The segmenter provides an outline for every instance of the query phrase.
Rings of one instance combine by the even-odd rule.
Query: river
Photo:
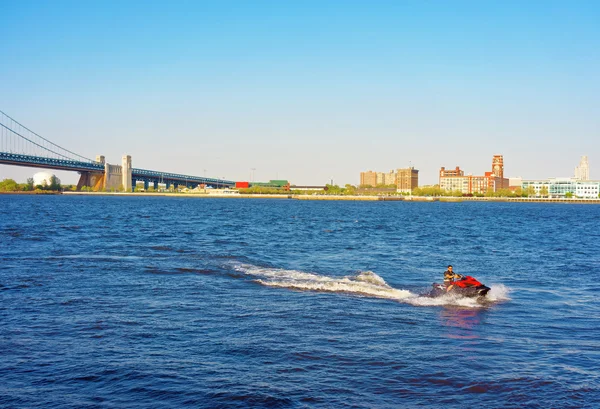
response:
[[[567,408],[598,407],[600,400],[600,206],[529,203],[310,202],[294,200],[84,196],[0,196],[0,407],[15,408],[164,408],[181,407],[204,408],[385,408],[412,407]],[[424,296],[450,263],[458,273],[471,275],[492,288],[486,302],[452,296],[435,299]]]

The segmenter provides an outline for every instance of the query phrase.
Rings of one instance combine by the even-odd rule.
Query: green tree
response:
[[[18,184],[12,179],[4,179],[0,184],[0,191],[9,192],[13,192],[18,190]]]
[[[566,198],[572,198],[573,196],[573,192],[566,192],[565,195]]]
[[[543,197],[547,197],[549,192],[548,191],[548,187],[546,186],[542,186],[540,189],[540,195]]]
[[[56,191],[61,190],[61,183],[60,179],[53,175],[52,175],[50,179],[50,183],[48,187],[48,189],[52,191]]]
[[[331,195],[339,195],[343,194],[343,189],[341,188],[337,185],[333,185],[327,184],[326,187],[326,194]]]
[[[510,197],[514,196],[514,194],[511,190],[506,188],[501,188],[503,189],[498,189],[496,192],[496,196],[499,197]]]
[[[526,191],[526,195],[527,197],[531,197],[536,195],[536,191],[534,187],[532,186],[528,186]]]
[[[350,184],[346,184],[345,186],[344,193],[346,195],[355,195],[356,193],[356,187]]]

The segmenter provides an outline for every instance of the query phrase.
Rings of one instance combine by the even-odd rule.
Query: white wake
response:
[[[256,282],[268,286],[302,290],[326,292],[347,293],[397,300],[402,300],[411,297],[416,295],[407,290],[397,289],[390,286],[378,275],[370,271],[362,272],[352,276],[338,277],[332,277],[292,270],[259,267],[253,265],[244,264],[234,266],[235,270],[244,274],[256,277]]]
[[[237,264],[232,267],[237,272],[254,277],[256,282],[266,286],[308,291],[326,292],[351,294],[388,299],[411,304],[417,306],[454,306],[472,308],[480,308],[490,303],[509,299],[508,295],[509,289],[502,285],[492,286],[484,303],[472,298],[468,298],[450,294],[440,297],[433,298],[413,293],[408,290],[394,288],[387,284],[384,279],[373,272],[369,271],[360,272],[354,275],[341,277],[333,277],[293,270],[263,267],[247,264]]]

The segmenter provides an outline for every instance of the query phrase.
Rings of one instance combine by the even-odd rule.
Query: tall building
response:
[[[503,156],[501,155],[495,155],[493,156],[492,165],[492,172],[496,177],[500,178],[504,178],[504,173]]]
[[[394,170],[390,170],[390,172],[386,173],[383,174],[383,184],[386,185],[396,185],[397,181],[397,176]]]
[[[361,172],[360,177],[360,185],[374,187],[382,185],[388,186],[392,185],[403,191],[410,191],[418,186],[418,171],[412,167],[410,168],[391,170],[388,172],[372,172],[374,171]]]
[[[490,191],[495,192],[501,189],[505,189],[509,187],[509,180],[504,177],[503,155],[494,155],[492,161],[492,172],[485,172],[483,176],[464,175],[464,171],[457,166],[454,170],[446,170],[443,166],[439,172],[439,185],[442,190],[451,191],[459,191],[464,194],[484,194]]]
[[[456,168],[448,171],[445,167],[441,167],[439,174],[439,185],[442,190],[451,191],[459,191],[463,192],[468,189],[468,179],[464,175],[464,171],[460,169],[457,165]]]
[[[574,178],[578,180],[585,180],[583,181],[589,180],[589,165],[587,156],[582,156],[578,167],[575,168],[575,173]]]
[[[377,173],[369,170],[370,171],[365,172],[361,172],[360,177],[360,185],[363,186],[371,186],[375,187],[377,184]]]
[[[397,190],[403,192],[409,192],[418,187],[418,170],[414,169],[414,167],[407,168],[397,169],[396,174],[396,182]]]

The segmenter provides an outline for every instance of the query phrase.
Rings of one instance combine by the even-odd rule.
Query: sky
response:
[[[131,154],[134,167],[176,173],[239,180],[289,179],[293,184],[358,184],[360,171],[382,171],[412,166],[419,170],[419,185],[437,183],[439,167],[458,167],[476,176],[491,170],[492,155],[504,154],[505,175],[534,179],[571,176],[582,155],[589,156],[591,178],[600,180],[600,1],[306,1],[48,1],[0,0],[0,109],[40,135],[85,157],[105,155],[109,163],[120,164],[122,155]],[[9,177],[23,182],[38,169],[0,165],[0,180]],[[63,183],[77,183],[77,173],[57,172]]]

